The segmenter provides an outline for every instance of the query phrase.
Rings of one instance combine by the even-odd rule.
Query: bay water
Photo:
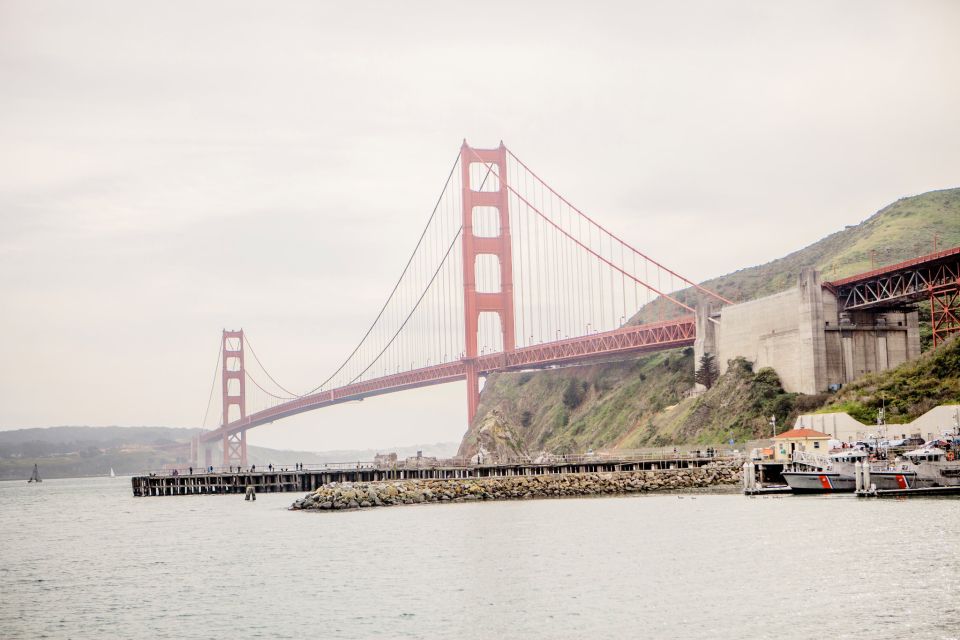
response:
[[[88,478],[42,482],[0,482],[0,637],[5,638],[713,638],[960,638],[960,499],[864,500],[849,496],[747,498],[735,493],[652,494],[618,497],[405,506],[346,512],[289,512],[288,507],[300,494],[260,494],[256,502],[244,502],[242,495],[133,498],[128,478]]]

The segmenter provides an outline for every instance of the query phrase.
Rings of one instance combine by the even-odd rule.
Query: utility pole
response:
[[[774,415],[770,417],[769,424],[770,424],[772,428],[773,436],[775,438],[777,434],[776,431],[776,416]]]

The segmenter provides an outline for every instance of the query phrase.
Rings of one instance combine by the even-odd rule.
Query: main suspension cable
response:
[[[309,395],[322,388],[343,370],[364,343],[374,329],[396,293],[408,271],[414,259],[433,220],[460,159],[458,153],[439,197],[408,261],[387,299],[381,308],[375,319],[357,345],[343,362],[326,380],[303,395]]]
[[[217,358],[212,381],[207,405],[201,425],[201,427],[205,427],[210,408],[215,387],[216,386],[217,374],[220,367],[220,363],[222,355],[222,349],[218,347]]]

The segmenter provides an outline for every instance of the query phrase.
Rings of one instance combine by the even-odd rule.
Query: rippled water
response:
[[[665,495],[413,506],[340,513],[288,512],[286,508],[298,494],[267,494],[250,504],[239,496],[131,497],[127,478],[0,483],[0,637],[141,638],[362,638],[366,637],[573,638],[589,636],[675,638],[960,638],[960,500],[857,501],[853,496],[748,498],[737,495]]]

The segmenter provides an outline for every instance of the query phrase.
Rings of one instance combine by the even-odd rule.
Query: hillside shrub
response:
[[[567,409],[572,410],[578,407],[582,402],[585,396],[586,383],[582,383],[576,377],[571,377],[568,381],[562,397],[563,404]]]

